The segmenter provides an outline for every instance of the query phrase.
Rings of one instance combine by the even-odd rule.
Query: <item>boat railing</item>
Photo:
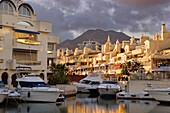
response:
[[[26,76],[27,75],[31,73],[32,73],[32,68],[31,67],[19,66],[17,67],[16,68],[16,74],[17,78],[21,78],[24,74]]]

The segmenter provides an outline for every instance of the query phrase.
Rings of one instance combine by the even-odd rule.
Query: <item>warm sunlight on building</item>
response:
[[[134,39],[136,38],[132,36],[130,40],[126,40],[121,42],[120,43],[118,39],[113,45],[110,40],[110,36],[108,36],[108,39],[106,43],[101,45],[101,49],[100,51],[97,47],[94,49],[86,47],[86,46],[82,49],[81,50],[77,48],[73,51],[74,50],[62,49],[58,49],[57,52],[57,63],[60,63],[65,64],[69,67],[70,71],[71,74],[84,75],[85,75],[92,71],[102,71],[104,75],[108,76],[113,75],[118,76],[121,72],[121,64],[126,62],[129,61],[134,61],[138,62],[142,65],[146,72],[149,72],[153,70],[153,69],[157,69],[160,65],[164,64],[166,65],[170,65],[170,57],[169,59],[170,54],[169,49],[170,51],[170,31],[166,30],[166,28],[165,24],[162,24],[161,33],[159,34],[155,34],[153,38],[149,38],[148,36],[140,35],[142,36],[138,39]]]
[[[114,103],[114,102],[113,100],[112,104],[102,103],[103,104],[97,103],[91,103],[90,100],[88,104],[87,104],[79,102],[74,103],[74,105],[71,105],[67,107],[67,109],[68,113],[127,113],[126,110],[126,108],[124,104],[118,104]]]
[[[18,66],[27,66],[32,67],[33,70],[35,74],[43,76],[42,77],[47,83],[47,74],[52,72],[46,68],[50,65],[49,62],[56,62],[56,46],[59,42],[59,37],[55,36],[49,35],[52,31],[52,24],[48,22],[42,21],[37,20],[37,14],[29,3],[26,3],[21,0],[19,2],[15,0],[1,0],[0,5],[0,55],[1,53],[0,60],[1,58],[0,67],[0,74],[1,78],[5,84],[12,86],[11,83],[15,86],[16,85],[15,78],[16,80],[15,68]],[[51,50],[48,53],[47,50]]]

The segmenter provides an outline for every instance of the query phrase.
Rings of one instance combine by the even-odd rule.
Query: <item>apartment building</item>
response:
[[[28,66],[32,68],[34,73],[41,76],[46,82],[47,80],[47,73],[49,72],[47,68],[48,65],[56,60],[56,52],[55,47],[58,42],[59,44],[59,37],[50,35],[48,34],[52,32],[52,25],[50,22],[42,21],[37,20],[37,16],[36,13],[32,7],[29,3],[26,3],[21,0],[1,0],[0,3],[0,75],[5,84],[11,85],[12,84],[16,84],[15,82],[16,76],[16,72],[15,68],[18,66]]]
[[[118,39],[115,44],[112,44],[108,35],[108,41],[104,44],[102,44],[102,48],[101,51],[97,49],[95,50],[86,47],[85,46],[83,50],[79,50],[77,47],[73,52],[72,50],[68,50],[64,53],[61,49],[57,50],[57,58],[58,58],[57,62],[59,63],[63,63],[68,64],[69,69],[70,68],[71,72],[76,74],[83,75],[87,74],[91,71],[102,71],[104,75],[105,74],[110,75],[119,75],[121,72],[121,64],[126,62],[129,61],[133,61],[140,62],[140,63],[146,71],[147,72],[149,72],[160,67],[162,65],[170,65],[170,44],[169,46],[170,40],[170,31],[166,29],[166,28],[165,24],[162,24],[161,30],[161,34],[156,34],[151,38],[147,36],[141,35],[141,36],[137,41],[134,36],[133,38],[132,36],[130,40],[126,40],[121,42],[120,43]]]

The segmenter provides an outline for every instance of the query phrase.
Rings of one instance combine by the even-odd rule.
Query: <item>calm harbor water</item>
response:
[[[94,96],[87,94],[78,94],[74,97],[70,97],[66,99],[66,102],[61,105],[57,105],[52,103],[43,103],[45,104],[39,103],[27,103],[15,104],[17,103],[9,104],[9,102],[7,106],[3,105],[0,108],[0,113],[170,113],[170,108],[169,106],[161,105],[157,102],[156,101],[140,100],[117,100],[113,98],[104,98],[100,96]]]

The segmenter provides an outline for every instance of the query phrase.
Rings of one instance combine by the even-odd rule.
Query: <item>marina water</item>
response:
[[[76,94],[78,95],[72,97],[68,97],[65,102],[61,105],[57,105],[53,103],[20,103],[18,104],[14,102],[8,102],[7,105],[5,105],[6,103],[0,107],[0,113],[169,113],[170,111],[170,107],[167,107],[169,106],[159,104],[157,101],[141,100],[128,100],[116,99],[113,97],[109,97],[97,96],[86,94]]]

